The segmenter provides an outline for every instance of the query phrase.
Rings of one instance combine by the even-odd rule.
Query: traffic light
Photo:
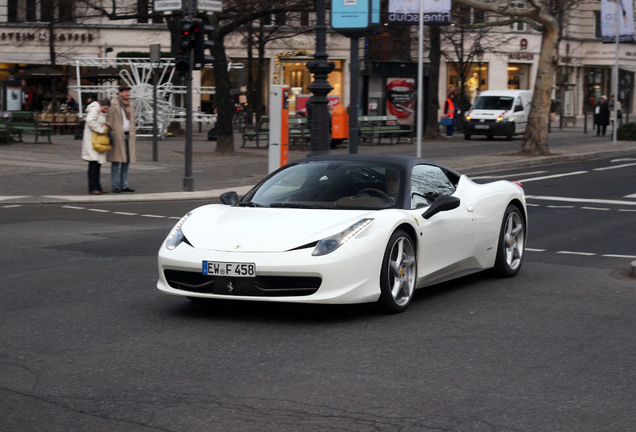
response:
[[[193,28],[195,42],[194,47],[194,54],[193,69],[198,70],[204,67],[205,64],[214,62],[214,57],[211,55],[206,55],[206,50],[210,49],[214,46],[214,42],[208,39],[207,35],[211,33],[215,30],[213,26],[209,25],[202,21],[198,20],[194,22],[194,30]]]
[[[178,73],[188,73],[191,69],[191,61],[193,48],[196,42],[194,38],[195,26],[192,21],[182,20],[179,23],[178,51],[175,62],[175,68]]]

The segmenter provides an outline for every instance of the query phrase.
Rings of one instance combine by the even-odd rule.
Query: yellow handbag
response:
[[[102,153],[109,151],[112,149],[110,137],[108,131],[108,126],[106,126],[106,131],[102,134],[92,131],[92,143],[93,147],[97,152]]]

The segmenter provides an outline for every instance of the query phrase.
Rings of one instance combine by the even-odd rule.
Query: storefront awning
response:
[[[69,74],[57,69],[45,66],[44,67],[29,69],[17,73],[12,76],[17,79],[40,78],[54,78],[69,77]]]

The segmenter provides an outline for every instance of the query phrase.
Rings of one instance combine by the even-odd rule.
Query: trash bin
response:
[[[331,143],[331,149],[336,149],[344,140],[348,138],[349,131],[348,118],[348,114],[346,109],[343,105],[339,104],[333,108],[332,114]]]

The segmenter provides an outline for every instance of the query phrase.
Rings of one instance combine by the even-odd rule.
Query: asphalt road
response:
[[[480,273],[419,292],[406,314],[383,316],[367,305],[343,306],[285,305],[218,301],[203,306],[156,292],[156,250],[176,219],[199,202],[125,203],[3,206],[0,210],[0,261],[4,275],[0,287],[0,429],[4,431],[427,431],[542,431],[627,431],[633,429],[636,345],[632,344],[636,326],[636,281],[627,275],[631,255],[636,255],[633,227],[634,213],[634,167],[599,169],[632,162],[599,161],[484,174],[524,180],[530,206],[529,248],[522,271],[514,279],[492,279]],[[582,198],[595,201],[572,202]]]

